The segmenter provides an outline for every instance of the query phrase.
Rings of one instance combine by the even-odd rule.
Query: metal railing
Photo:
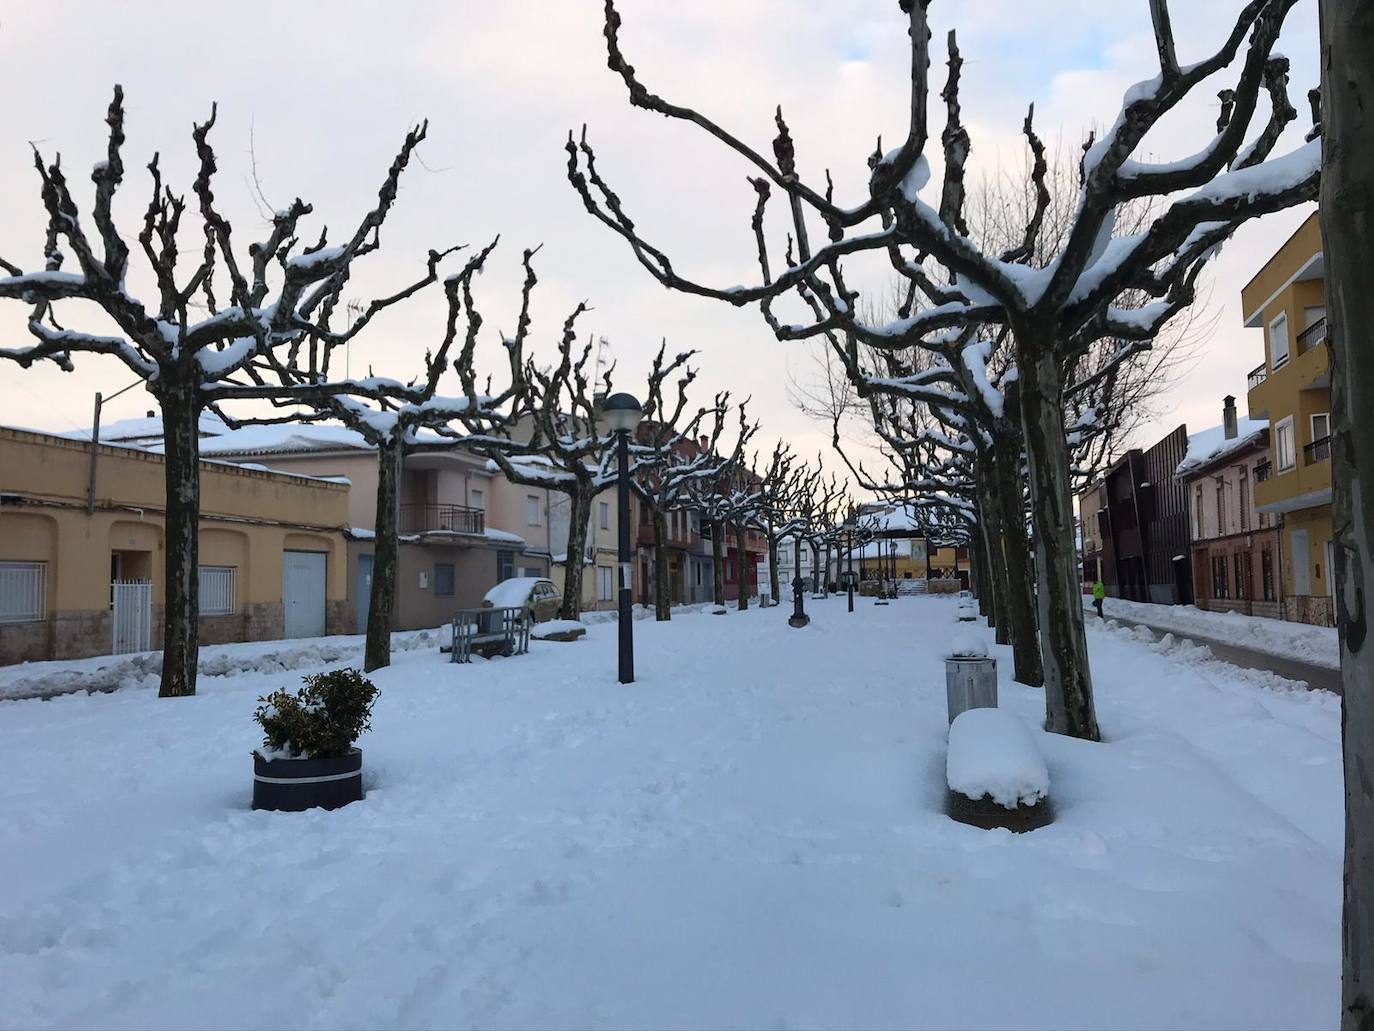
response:
[[[1326,337],[1326,321],[1324,317],[1319,319],[1302,331],[1297,338],[1297,348],[1299,354],[1305,353],[1325,341]]]
[[[1268,459],[1254,466],[1255,483],[1265,482],[1272,477],[1272,464]]]
[[[0,623],[38,621],[45,618],[46,564],[41,562],[0,561]]]
[[[437,504],[402,504],[400,508],[399,531],[408,534],[438,532],[481,535],[485,533],[485,514],[483,510],[464,506]]]
[[[199,588],[199,613],[204,616],[233,614],[236,610],[236,567],[208,566],[201,565],[198,570]]]
[[[1313,441],[1304,446],[1304,461],[1308,466],[1330,460],[1330,439],[1329,435]]]
[[[1267,364],[1262,364],[1250,372],[1247,377],[1247,389],[1253,389],[1267,380]]]

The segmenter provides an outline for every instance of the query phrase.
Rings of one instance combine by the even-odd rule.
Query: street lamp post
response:
[[[855,518],[851,515],[845,522],[848,562],[848,569],[846,579],[848,599],[848,610],[851,614],[854,610],[854,580],[853,557],[853,537],[855,526]]]
[[[602,412],[608,426],[617,435],[618,535],[619,585],[618,590],[619,654],[619,682],[623,684],[634,683],[634,671],[632,615],[632,569],[630,545],[629,474],[629,436],[637,427],[643,415],[642,406],[632,395],[622,392],[611,395],[603,402]]]

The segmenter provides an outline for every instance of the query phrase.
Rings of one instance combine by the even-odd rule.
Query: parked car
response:
[[[483,599],[483,607],[513,608],[520,607],[525,608],[527,620],[532,624],[544,622],[557,618],[562,598],[550,579],[537,577],[518,577],[505,580],[491,588]]]

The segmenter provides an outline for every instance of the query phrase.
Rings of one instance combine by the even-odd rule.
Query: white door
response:
[[[303,638],[324,636],[325,630],[327,555],[323,553],[291,551],[285,551],[283,559],[283,584],[284,634],[286,638]]]
[[[1308,530],[1295,530],[1291,533],[1294,594],[1298,596],[1307,596],[1312,594],[1311,571],[1311,564],[1308,541]]]
[[[113,654],[126,654],[151,650],[151,619],[152,587],[151,581],[131,581],[117,580],[112,583]]]

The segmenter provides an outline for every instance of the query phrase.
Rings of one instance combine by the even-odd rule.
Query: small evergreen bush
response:
[[[305,684],[294,696],[283,689],[258,699],[260,705],[253,715],[264,731],[263,750],[281,757],[320,759],[342,757],[348,754],[358,737],[370,727],[370,713],[378,689],[356,669],[347,668],[303,677]]]

